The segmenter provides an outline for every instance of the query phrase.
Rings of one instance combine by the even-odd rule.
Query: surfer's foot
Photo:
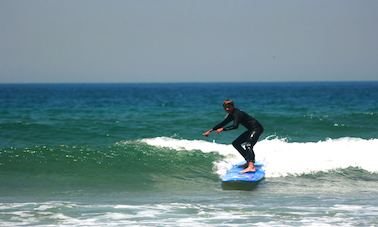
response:
[[[256,170],[255,166],[254,166],[253,162],[248,162],[248,167],[241,171],[240,173],[255,172]]]
[[[254,168],[247,167],[247,168],[241,171],[240,173],[254,172],[256,172],[256,169]]]

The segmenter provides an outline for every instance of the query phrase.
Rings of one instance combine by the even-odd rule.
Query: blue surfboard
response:
[[[225,189],[244,189],[245,186],[248,190],[250,186],[251,187],[256,186],[257,183],[264,179],[265,175],[265,171],[262,168],[263,164],[256,161],[255,165],[256,171],[254,172],[243,173],[245,174],[240,173],[243,169],[242,165],[245,163],[240,163],[236,165],[232,166],[222,178],[222,187]]]

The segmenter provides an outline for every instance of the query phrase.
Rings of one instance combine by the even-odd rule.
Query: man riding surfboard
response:
[[[228,113],[225,119],[221,122],[212,128],[203,133],[204,136],[209,136],[212,131],[216,131],[219,135],[222,131],[227,131],[237,129],[240,123],[248,130],[243,132],[240,136],[233,141],[232,144],[237,151],[243,156],[246,161],[246,165],[244,170],[240,173],[252,172],[256,171],[254,164],[255,160],[255,154],[253,150],[254,145],[256,144],[260,136],[263,132],[263,128],[261,124],[254,118],[246,113],[247,112],[242,111],[234,106],[234,102],[231,100],[225,100],[223,104],[224,110]],[[225,126],[233,120],[233,124],[225,128]],[[241,147],[244,142],[245,144],[245,148]]]

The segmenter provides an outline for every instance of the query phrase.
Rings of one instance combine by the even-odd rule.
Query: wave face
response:
[[[216,182],[218,178],[212,171],[212,163],[221,157],[218,155],[213,155],[200,152],[184,152],[163,148],[158,148],[139,141],[123,141],[108,147],[94,148],[87,146],[37,146],[25,148],[9,148],[0,150],[0,180],[5,183],[0,186],[3,190],[27,187],[46,188],[100,188],[141,189],[159,187],[168,184],[176,185],[188,182],[194,183],[199,182]]]
[[[8,193],[9,190],[29,190],[33,188],[37,191],[61,189],[84,189],[133,190],[175,188],[205,188],[212,184],[218,184],[220,179],[233,164],[243,161],[241,157],[231,145],[222,144],[200,140],[190,140],[165,137],[150,138],[130,141],[121,141],[111,146],[106,147],[74,146],[63,145],[59,146],[38,146],[23,148],[4,148],[0,150],[0,179],[3,183],[0,187],[0,191]],[[267,178],[272,178],[292,176],[321,177],[325,174],[336,174],[358,179],[366,180],[377,179],[378,167],[375,162],[378,158],[376,150],[378,146],[378,139],[343,138],[316,142],[288,142],[282,139],[269,138],[259,142],[255,147],[257,161],[263,162]]]

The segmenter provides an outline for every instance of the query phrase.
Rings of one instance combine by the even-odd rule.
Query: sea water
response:
[[[351,226],[378,226],[378,82],[322,82],[318,83],[206,83],[130,84],[0,84],[0,226],[26,225],[61,226],[136,226]],[[225,115],[222,105],[223,99],[233,99],[237,107],[247,112],[261,122],[265,130],[255,148],[256,160],[264,163],[266,177],[254,190],[222,190],[220,177],[234,164],[243,160],[230,143],[244,130],[243,125],[235,130],[203,137],[201,133],[222,121]]]

